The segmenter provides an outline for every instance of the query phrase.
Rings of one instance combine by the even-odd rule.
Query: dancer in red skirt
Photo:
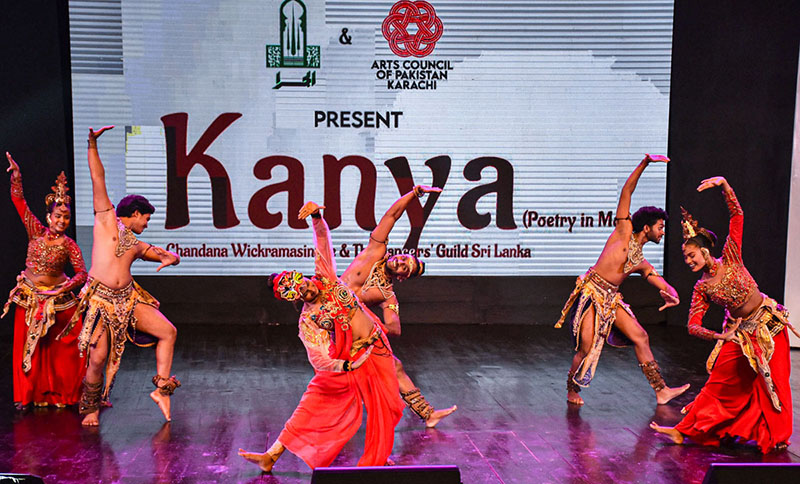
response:
[[[399,390],[392,353],[382,324],[337,276],[328,226],[319,213],[320,207],[309,201],[300,211],[300,218],[312,217],[316,248],[315,275],[310,279],[295,271],[273,275],[272,284],[276,297],[290,301],[303,301],[303,308],[298,322],[300,335],[315,373],[297,407],[273,445],[266,453],[251,453],[239,448],[239,454],[268,473],[286,448],[312,468],[329,466],[344,446],[360,428],[364,406],[367,411],[365,449],[358,466],[380,466],[386,464],[393,446],[394,430],[402,415],[404,405],[398,394]]]
[[[21,409],[33,402],[37,406],[55,405],[60,407],[77,403],[80,396],[81,382],[85,373],[85,360],[79,356],[77,340],[81,327],[77,324],[66,334],[61,334],[76,310],[77,300],[72,292],[86,281],[87,273],[80,249],[74,240],[64,234],[71,221],[70,198],[67,194],[67,181],[63,171],[58,177],[52,193],[46,197],[47,213],[47,226],[43,225],[30,210],[23,196],[22,179],[19,167],[10,154],[6,153],[9,164],[7,171],[11,173],[11,198],[25,227],[29,239],[25,270],[17,277],[17,283],[3,309],[3,317],[8,312],[12,303],[16,305],[13,350],[13,398],[16,408]],[[67,262],[71,264],[75,274],[71,279],[63,272]]]
[[[684,259],[692,271],[703,273],[694,288],[688,323],[689,333],[704,339],[718,341],[707,362],[709,379],[694,401],[682,410],[686,415],[676,427],[663,427],[652,421],[651,428],[670,437],[676,443],[683,443],[685,437],[704,445],[718,446],[722,438],[736,438],[755,442],[761,452],[785,448],[792,433],[792,403],[790,383],[790,361],[787,328],[794,330],[788,320],[788,313],[784,307],[760,292],[756,283],[742,262],[743,211],[732,189],[723,176],[705,179],[698,187],[698,191],[721,186],[730,214],[729,233],[720,259],[713,258],[709,252],[716,242],[716,235],[700,227],[684,209],[683,227],[685,243],[683,247]],[[726,308],[726,324],[721,334],[702,327],[702,320],[709,306],[709,300]]]

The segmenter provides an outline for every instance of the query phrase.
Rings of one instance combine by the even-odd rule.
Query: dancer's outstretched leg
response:
[[[684,444],[684,435],[682,434],[673,427],[658,426],[654,421],[650,423],[650,428],[662,434],[666,435],[676,444]]]
[[[248,452],[241,448],[239,449],[238,454],[246,460],[256,464],[264,472],[271,472],[272,468],[282,454],[286,449],[277,439],[270,449],[265,452],[261,453]]]
[[[666,404],[672,399],[684,393],[690,386],[690,384],[685,384],[679,387],[670,387],[666,386],[658,365],[654,358],[649,345],[649,336],[641,325],[625,311],[621,308],[617,308],[615,326],[629,339],[634,343],[636,356],[640,366],[645,376],[656,394],[657,404]]]
[[[137,320],[137,329],[156,337],[158,341],[156,345],[156,361],[157,373],[152,380],[156,388],[150,395],[151,399],[156,403],[167,421],[171,421],[170,404],[170,397],[176,388],[180,386],[180,382],[170,375],[175,343],[177,336],[177,330],[159,310],[152,306],[145,304],[138,304],[135,309],[135,316]]]
[[[426,428],[433,428],[444,418],[448,416],[457,410],[456,404],[446,409],[435,410],[433,406],[429,404],[418,388],[414,384],[403,368],[402,362],[394,356],[395,367],[401,395],[411,410],[426,422]]]

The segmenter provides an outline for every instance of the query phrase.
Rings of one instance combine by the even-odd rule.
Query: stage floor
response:
[[[695,396],[706,379],[704,363],[712,344],[689,336],[683,327],[648,326],[652,348],[670,386],[691,382],[691,390],[668,405],[657,406],[652,391],[637,366],[632,348],[606,348],[591,388],[582,393],[587,405],[579,409],[565,403],[564,377],[572,356],[569,330],[540,326],[507,326],[407,325],[402,336],[392,340],[395,352],[404,362],[408,373],[435,407],[457,404],[459,410],[434,429],[427,429],[408,410],[398,426],[392,459],[399,465],[457,464],[464,483],[701,483],[710,462],[800,462],[800,438],[785,452],[762,455],[747,446],[712,448],[672,445],[648,428],[651,419],[670,426],[680,419],[679,409]],[[173,422],[167,425],[148,396],[155,367],[153,349],[128,347],[112,394],[113,408],[101,412],[100,429],[83,429],[75,409],[42,409],[14,412],[11,400],[10,345],[3,345],[0,414],[0,471],[41,475],[47,483],[98,482],[146,483],[189,482],[308,483],[312,472],[301,460],[287,451],[276,465],[273,474],[264,474],[236,454],[239,447],[262,452],[276,437],[295,406],[313,372],[293,326],[180,326],[173,372],[184,382],[173,398]],[[334,466],[355,466],[363,447],[364,427],[336,459]],[[800,352],[794,349],[792,387],[798,399]]]

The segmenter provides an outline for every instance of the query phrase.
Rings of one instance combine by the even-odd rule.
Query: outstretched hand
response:
[[[170,265],[178,265],[180,262],[180,257],[174,253],[152,245],[152,248],[157,256],[158,256],[161,262],[160,266],[156,270],[156,272],[160,271],[163,268]]]
[[[364,363],[370,355],[374,345],[370,345],[370,346],[367,351],[366,351],[356,360],[352,363],[351,367],[352,371],[358,368],[364,364]]]
[[[718,176],[716,177],[708,178],[702,181],[698,187],[696,191],[701,192],[707,189],[718,186],[722,186],[724,189],[728,189],[729,187],[727,180],[724,177]]]
[[[734,321],[733,324],[728,324],[724,327],[725,331],[722,333],[718,334],[717,339],[728,341],[732,341],[737,344],[740,343],[738,336],[736,335],[736,331],[737,331],[742,319],[738,317],[736,320],[730,319]]]
[[[320,210],[326,208],[323,206],[318,206],[315,202],[309,201],[301,208],[298,215],[298,219],[304,219],[309,216],[313,214],[319,213]]]
[[[91,140],[95,140],[99,137],[106,131],[114,128],[114,125],[108,125],[110,126],[105,126],[98,130],[99,131],[94,131],[93,128],[89,127],[89,139]]]
[[[21,173],[18,165],[13,159],[9,152],[6,152],[6,156],[9,162],[9,167],[7,168],[7,172],[11,172],[11,179],[14,180],[21,178]]]
[[[678,305],[680,302],[679,298],[664,290],[660,290],[660,294],[666,303],[660,307],[659,306],[659,311],[663,311],[665,309]]]
[[[671,160],[667,157],[662,155],[657,155],[645,154],[645,156],[644,160],[648,161],[649,162],[660,162],[667,163]]]

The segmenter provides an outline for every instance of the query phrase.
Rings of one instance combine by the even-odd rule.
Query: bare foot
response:
[[[684,393],[690,386],[690,384],[686,384],[677,388],[664,387],[661,391],[656,392],[657,400],[657,404],[666,404],[672,399]]]
[[[585,404],[584,400],[580,397],[580,396],[578,392],[570,391],[568,389],[567,401],[568,403],[580,406]]]
[[[91,427],[95,427],[99,426],[99,410],[97,410],[88,414],[83,418],[82,423],[83,426]]]
[[[277,458],[268,452],[260,453],[256,453],[248,452],[240,448],[238,454],[246,460],[253,463],[257,464],[262,471],[269,473],[277,460]]]
[[[397,464],[392,459],[388,458],[387,459],[385,465],[386,466],[394,466]]]
[[[682,434],[673,427],[668,427],[660,426],[654,422],[650,422],[650,428],[660,433],[668,436],[676,444],[683,444],[684,440],[684,435]]]
[[[164,416],[167,422],[171,422],[170,409],[170,399],[169,395],[162,395],[158,389],[157,389],[150,393],[150,398],[156,403]]]
[[[426,427],[431,428],[435,427],[439,422],[439,421],[448,416],[457,410],[457,406],[455,405],[446,409],[435,410],[426,421]]]

